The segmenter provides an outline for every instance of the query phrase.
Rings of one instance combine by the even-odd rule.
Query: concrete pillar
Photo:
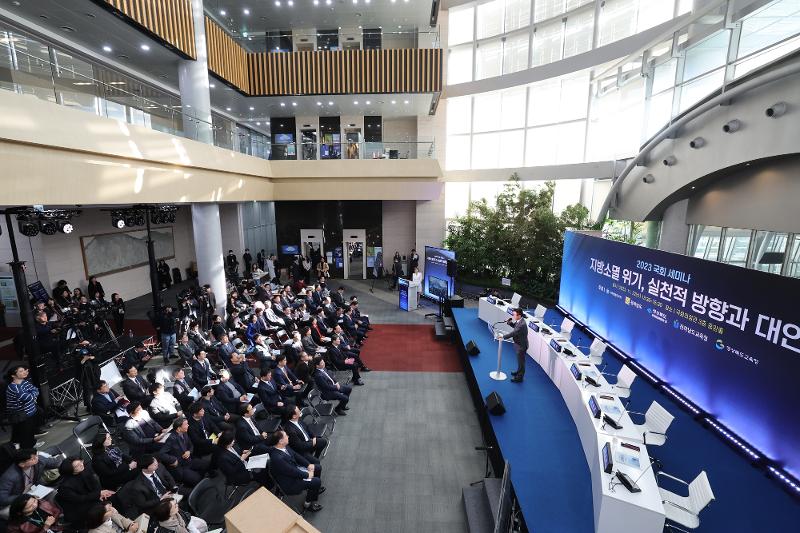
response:
[[[670,252],[682,254],[686,253],[689,230],[689,226],[686,221],[688,205],[688,199],[676,202],[665,209],[662,219],[661,228],[661,238],[659,244],[659,249]]]
[[[225,311],[226,288],[222,239],[219,208],[217,203],[192,204],[192,222],[198,273],[198,280],[201,285],[208,283],[216,296],[217,305],[215,312],[223,316]]]
[[[197,60],[181,60],[178,67],[180,95],[183,114],[183,128],[186,136],[205,143],[213,144],[213,138],[209,80],[203,0],[192,0],[191,3],[194,26],[194,36]],[[189,116],[194,117],[198,121],[193,121]]]

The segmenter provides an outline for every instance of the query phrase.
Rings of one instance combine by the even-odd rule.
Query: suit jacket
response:
[[[109,394],[111,400],[108,399],[103,395],[96,393],[93,395],[91,403],[91,410],[93,414],[103,417],[110,417],[114,416],[114,413],[119,406],[119,404],[115,401],[119,396],[115,391],[109,390]]]
[[[326,400],[330,400],[335,399],[335,394],[340,392],[336,385],[336,381],[324,370],[315,369],[313,376],[317,387],[320,391],[322,398]]]
[[[227,449],[218,449],[217,460],[217,467],[225,477],[227,485],[245,485],[254,480],[251,472],[247,470],[245,462],[241,460],[238,450],[235,447],[229,450]]]
[[[130,478],[131,471],[128,465],[133,459],[129,456],[123,453],[121,464],[117,467],[105,451],[104,453],[95,454],[92,458],[91,464],[94,472],[99,476],[102,487],[111,490],[116,490],[119,486]]]
[[[518,347],[527,350],[528,346],[528,330],[527,325],[524,319],[521,319],[515,323],[512,331],[503,335],[503,339],[513,339],[514,344]]]
[[[230,366],[231,354],[235,352],[236,350],[234,346],[230,341],[226,344],[220,344],[218,348],[218,354],[223,361],[226,366]]]
[[[181,456],[187,451],[191,451],[190,460],[193,456],[194,452],[194,445],[190,438],[187,434],[181,434],[173,430],[167,439],[164,447],[162,451],[176,458],[180,464],[186,463],[188,461]]]
[[[145,453],[147,446],[154,442],[154,436],[161,432],[161,426],[149,417],[140,421],[131,418],[126,422],[122,434],[123,438],[129,445],[131,455],[136,457]]]
[[[307,439],[296,425],[291,420],[281,425],[286,432],[289,439],[289,446],[294,450],[301,454],[309,454],[313,452],[313,447],[314,447],[312,439],[316,436],[310,430],[301,420],[296,421],[301,425],[307,436]]]
[[[63,510],[65,521],[70,524],[82,525],[89,508],[100,501],[101,484],[99,480],[90,467],[86,467],[84,471],[76,475],[69,475],[61,480],[56,497],[56,501]]]
[[[349,356],[339,348],[342,346],[338,347],[331,345],[328,349],[328,354],[338,367],[346,366],[345,359]]]
[[[238,414],[239,407],[242,403],[239,398],[246,393],[236,381],[230,379],[225,383],[220,382],[216,389],[216,394],[217,398],[230,413]],[[236,395],[229,389],[228,383],[232,384],[236,391]]]
[[[18,496],[22,494],[25,486],[25,480],[23,471],[15,464],[11,464],[0,477],[0,507],[5,507],[10,505]],[[62,457],[55,457],[49,458],[40,456],[37,464],[33,466],[33,477],[34,483],[40,483],[42,473],[46,470],[57,468],[61,464]]]
[[[175,398],[176,398],[183,408],[185,408],[194,401],[188,393],[194,388],[194,384],[190,378],[185,378],[182,380],[174,382],[172,393]]]
[[[194,345],[190,342],[186,344],[178,343],[177,350],[181,358],[187,361],[192,361],[194,356],[196,352]]]
[[[132,402],[136,401],[144,404],[149,395],[148,386],[149,388],[149,384],[142,376],[138,375],[134,381],[127,377],[123,380],[122,385],[123,392],[127,399]]]
[[[266,382],[262,380],[259,380],[257,391],[258,396],[265,409],[274,411],[278,409],[277,403],[283,401],[276,384],[273,380]]]
[[[357,326],[354,320],[346,314],[341,318],[343,319],[342,324],[343,329],[351,335],[356,336],[358,332]]]
[[[160,498],[157,494],[153,486],[153,484],[141,473],[131,481],[126,484],[117,494],[119,501],[123,502],[125,509],[121,509],[122,513],[129,518],[134,519],[143,513],[147,512],[160,502]],[[172,476],[163,464],[160,463],[155,474],[168,491],[176,487],[177,484]]]
[[[313,370],[312,365],[308,362],[304,362],[300,361],[295,367],[294,373],[297,379],[301,380],[305,383],[309,383],[311,374]]]
[[[215,379],[216,375],[211,368],[211,366],[207,359],[201,364],[199,360],[194,360],[192,364],[192,380],[197,384],[198,388],[201,388],[208,384],[209,379]]]
[[[250,426],[246,421],[244,416],[236,424],[236,443],[243,449],[249,449],[259,444],[263,444],[264,440],[261,435],[257,425],[256,424],[256,429],[259,433],[258,435],[254,433]],[[252,416],[250,419],[255,424],[255,420]]]
[[[331,295],[332,302],[338,306],[343,308],[346,307],[345,300],[344,302],[344,298],[338,291],[334,291]]]
[[[252,386],[256,382],[256,378],[246,362],[242,362],[242,363],[231,365],[229,369],[232,379],[238,383],[244,391],[251,391]]]
[[[314,340],[312,336],[306,335],[301,338],[301,342],[304,349],[308,354],[313,356],[316,352],[317,348],[320,348]]]
[[[279,390],[284,386],[287,388],[285,390],[291,391],[293,385],[298,382],[296,375],[286,365],[283,368],[277,367],[273,370],[273,379]]]
[[[270,448],[269,452],[270,458],[270,472],[283,491],[289,495],[298,494],[304,491],[307,487],[307,483],[303,480],[307,478],[308,474],[300,469],[300,467],[308,467],[309,461],[301,455],[293,450],[289,446],[283,451],[277,448]]]
[[[194,447],[197,451],[197,455],[206,455],[213,452],[213,444],[209,437],[213,434],[219,435],[221,431],[217,423],[206,415],[201,420],[197,420],[193,417],[188,417],[189,427],[188,435],[191,440]]]
[[[223,416],[229,413],[229,411],[215,395],[209,400],[202,397],[201,402],[205,411],[205,420],[211,420],[218,426],[225,421]]]

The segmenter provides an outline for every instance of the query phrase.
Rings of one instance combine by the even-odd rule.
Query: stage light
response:
[[[39,234],[39,228],[38,224],[30,221],[24,220],[18,220],[18,228],[21,234],[28,237],[33,237]]]
[[[123,217],[118,214],[112,214],[112,226],[118,229],[123,229],[125,226],[125,221]]]
[[[772,118],[777,118],[781,116],[786,113],[787,109],[787,104],[784,102],[779,102],[774,104],[765,110],[766,116]]]
[[[151,212],[151,223],[155,225],[158,225],[163,224],[163,221],[161,213],[157,212],[153,212],[152,214]]]
[[[58,224],[58,228],[62,233],[67,234],[72,233],[74,229],[74,226],[68,221],[59,221]]]
[[[58,232],[58,228],[56,222],[52,220],[42,220],[39,225],[39,228],[42,234],[50,236],[54,235]]]
[[[722,128],[725,133],[729,133],[731,134],[737,131],[741,128],[742,124],[737,118],[726,123]]]
[[[705,139],[701,137],[696,137],[695,139],[691,140],[689,144],[691,148],[696,149],[703,147],[706,143]]]

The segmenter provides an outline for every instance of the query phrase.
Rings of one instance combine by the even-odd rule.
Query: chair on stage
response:
[[[559,332],[556,336],[564,339],[568,341],[572,338],[571,337],[572,331],[575,325],[573,321],[566,317],[565,317],[560,325]]]
[[[625,405],[627,406],[630,402],[631,387],[637,375],[626,365],[623,365],[616,377],[616,382],[612,385],[613,391],[611,391],[621,399],[626,399]],[[604,373],[605,376],[610,374]]]
[[[688,496],[681,496],[659,486],[659,490],[661,495],[667,521],[665,525],[665,530],[687,532],[675,524],[695,530],[700,524],[699,513],[712,502],[715,498],[709,483],[706,472],[703,471],[690,483],[663,472],[657,472],[657,476],[662,476],[682,484],[688,487]]]
[[[604,370],[606,365],[604,362],[603,357],[604,353],[608,344],[596,337],[589,346],[584,345],[576,346],[579,348],[589,348],[589,352],[588,356],[590,363],[598,367],[600,371]]]
[[[538,304],[534,311],[534,317],[533,319],[535,322],[539,322],[543,321],[545,313],[546,313],[547,309],[546,307],[540,304]]]
[[[90,451],[91,446],[94,439],[101,431],[109,432],[102,420],[101,417],[92,415],[74,426],[72,431],[79,445],[82,452],[84,452],[90,461],[92,457]]]
[[[662,446],[666,441],[666,433],[674,418],[666,409],[654,400],[646,412],[642,413],[631,411],[628,413],[644,416],[644,424],[634,424],[639,433],[643,435],[645,445],[650,446]]]

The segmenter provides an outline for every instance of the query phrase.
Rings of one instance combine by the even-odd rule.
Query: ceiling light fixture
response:
[[[288,0],[288,3],[287,1],[288,6],[292,7],[294,4],[293,0]]]
[[[250,10],[248,8],[244,8],[243,11],[244,15],[249,16],[250,14]]]
[[[318,6],[319,4],[319,0],[313,0],[313,4],[314,6]]]
[[[281,107],[285,107],[285,103],[283,102],[281,102],[280,105]]]
[[[328,104],[330,106],[334,105],[333,104],[333,101],[329,101]]]
[[[396,102],[397,101],[393,100],[391,102],[392,105],[396,104]]]
[[[213,89],[214,87],[215,89],[215,84],[211,83],[210,82],[209,87]]]
[[[229,106],[228,108],[227,106],[226,111],[230,112],[232,110]]]
[[[354,103],[353,101],[354,105],[358,105],[358,101],[354,101]]]
[[[106,45],[102,47],[103,51],[108,53],[112,52],[112,48],[110,46]]]
[[[332,0],[326,0],[326,5],[330,5],[332,4]]]
[[[409,104],[409,100],[406,100],[405,99],[404,104],[408,105]]]
[[[296,107],[297,105],[297,103],[296,102],[292,102],[292,106]]]
[[[226,16],[227,13],[226,12],[224,9],[220,9],[219,13],[220,13],[221,16]]]
[[[255,108],[252,106],[250,106],[249,109],[250,111],[254,111]]]
[[[140,46],[141,50],[145,51],[149,51],[150,50],[150,46],[146,44],[143,44]]]
[[[281,4],[280,0],[276,0],[275,2],[275,6],[280,7],[281,5]]]
[[[318,106],[322,106],[322,102],[319,102],[318,100],[317,104]]]
[[[261,122],[256,122],[257,127],[258,126],[261,126]]]
[[[366,101],[366,105],[370,105],[371,102],[368,100]]]

